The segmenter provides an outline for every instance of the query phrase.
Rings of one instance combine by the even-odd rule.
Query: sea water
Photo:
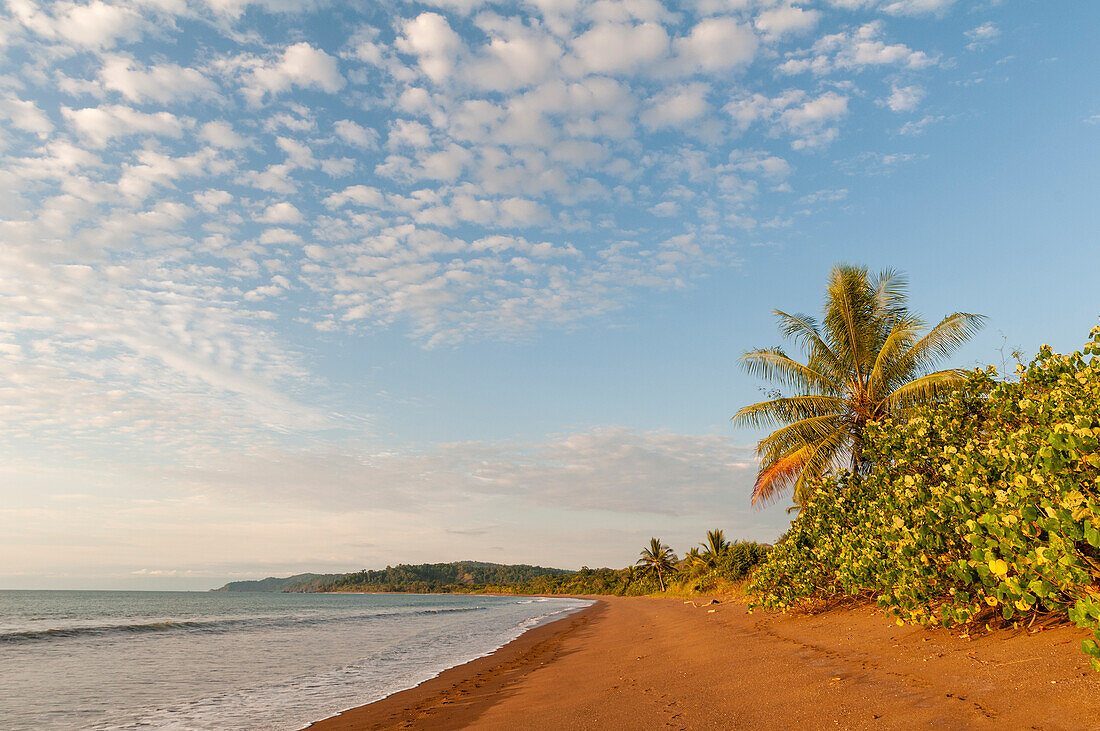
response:
[[[415,685],[449,668],[492,652],[534,626],[561,617],[591,603],[578,599],[456,595],[306,594],[190,592],[0,591],[0,729],[297,729],[345,709],[370,702]]]

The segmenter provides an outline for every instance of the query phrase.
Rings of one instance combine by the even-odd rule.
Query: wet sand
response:
[[[1100,673],[1093,672],[1079,646],[1088,633],[1065,626],[1032,633],[1025,630],[962,637],[955,631],[900,627],[870,608],[836,610],[817,616],[787,616],[770,613],[748,614],[744,605],[721,597],[719,604],[693,606],[679,599],[602,597],[596,605],[560,621],[534,629],[492,655],[452,669],[415,688],[310,726],[315,731],[386,728],[597,729],[977,728],[1100,729]]]

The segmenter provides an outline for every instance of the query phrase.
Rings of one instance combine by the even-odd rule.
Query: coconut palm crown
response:
[[[677,559],[672,549],[656,538],[651,538],[650,545],[641,551],[640,556],[636,564],[644,567],[647,571],[656,573],[662,592],[666,588],[663,579],[664,574],[672,572]]]
[[[846,466],[856,474],[868,470],[862,454],[864,428],[869,422],[902,415],[914,407],[938,400],[965,381],[965,372],[959,369],[931,370],[954,352],[982,327],[984,316],[954,312],[925,333],[922,319],[907,309],[906,278],[891,270],[870,277],[866,268],[838,264],[828,278],[823,319],[775,310],[781,333],[806,351],[806,363],[797,362],[778,347],[745,352],[740,364],[750,374],[767,380],[781,387],[773,399],[741,408],[732,418],[736,425],[750,427],[779,426],[755,447],[762,464],[752,492],[753,505],[767,504],[792,487],[796,504],[804,504],[808,483],[830,470]]]
[[[698,544],[702,549],[700,556],[708,565],[712,567],[716,565],[718,559],[726,553],[730,548],[732,544],[725,538],[723,530],[717,529],[707,532],[706,542]]]

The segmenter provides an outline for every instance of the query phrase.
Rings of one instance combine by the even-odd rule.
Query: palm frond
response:
[[[780,383],[804,391],[818,389],[831,393],[841,392],[841,386],[823,374],[790,358],[779,347],[746,352],[741,359],[742,366],[747,373],[762,379]]]
[[[784,491],[792,487],[798,480],[803,468],[806,457],[811,453],[813,447],[807,446],[780,459],[766,468],[761,470],[753,486],[751,504],[756,507],[762,507],[778,498]]]
[[[903,315],[899,315],[894,318],[894,322],[887,336],[879,347],[874,366],[868,384],[868,390],[874,395],[880,395],[890,381],[890,376],[898,372],[900,367],[894,367],[905,353],[909,351],[916,337],[920,323],[919,318]]]
[[[929,374],[904,384],[891,392],[884,400],[888,411],[902,411],[918,403],[932,403],[966,383],[967,371],[960,369],[949,369]]]
[[[903,273],[890,269],[884,269],[878,275],[873,284],[875,292],[875,298],[878,309],[883,314],[889,317],[906,313],[908,279]]]
[[[872,334],[868,332],[874,324],[873,318],[875,313],[874,297],[867,279],[867,269],[844,265],[833,268],[827,285],[825,326],[833,352],[846,363],[856,382],[861,385],[865,382],[865,373],[868,369],[864,359]]]
[[[809,480],[820,478],[830,466],[839,466],[840,459],[850,437],[848,433],[839,430],[813,447],[804,460],[802,470],[793,486],[796,500],[800,504],[805,504],[808,498],[805,492]]]
[[[766,424],[777,423],[788,423],[817,416],[842,414],[845,408],[845,400],[838,397],[829,395],[808,394],[808,395],[779,398],[743,407],[731,419],[736,425],[758,428]]]
[[[776,455],[786,455],[804,446],[815,444],[829,437],[833,433],[846,427],[842,417],[833,415],[825,415],[801,420],[778,429],[758,442],[756,452],[767,463],[776,459]]]
[[[897,367],[905,371],[917,371],[933,367],[937,363],[953,354],[956,350],[973,337],[984,325],[986,318],[981,315],[966,313],[955,313],[946,317],[923,337],[915,342],[904,356],[898,359]]]
[[[773,311],[779,320],[781,333],[785,336],[808,350],[811,356],[811,367],[815,362],[822,367],[814,370],[826,371],[830,373],[830,379],[834,381],[845,372],[845,368],[840,358],[824,340],[814,319],[804,314],[790,314],[777,309]]]

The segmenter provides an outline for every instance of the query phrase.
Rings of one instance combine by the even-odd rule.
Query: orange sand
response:
[[[837,610],[818,616],[794,617],[766,613],[748,614],[743,604],[721,598],[719,604],[694,606],[678,599],[602,597],[596,606],[555,623],[537,628],[490,656],[453,669],[413,689],[313,725],[313,731],[384,728],[591,729],[989,728],[1100,729],[1100,675],[1092,671],[1079,645],[1088,634],[1070,626],[1034,633],[1021,631],[962,638],[955,632],[897,626],[873,609]]]

